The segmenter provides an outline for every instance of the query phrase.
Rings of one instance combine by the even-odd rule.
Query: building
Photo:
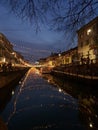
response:
[[[78,62],[78,50],[77,49],[79,48],[75,47],[73,48],[72,48],[69,50],[61,53],[62,64],[70,64]]]
[[[97,17],[91,21],[87,24],[82,27],[77,31],[78,37],[78,42],[77,47],[75,47],[67,51],[62,52],[50,55],[51,56],[47,57],[43,63],[47,65],[46,66],[50,64],[50,65],[57,66],[66,65],[79,64],[77,65],[86,64],[97,63],[98,61],[98,17]]]
[[[77,47],[76,47],[74,48],[73,48],[67,51],[56,53],[51,54],[51,55],[43,60],[39,60],[39,62],[40,64],[45,66],[52,67],[63,65],[75,63],[77,63],[78,59],[78,53],[77,55],[78,50],[77,52]]]
[[[0,33],[0,62],[6,62],[4,61],[8,62],[9,62],[9,61],[11,58],[11,54],[13,51],[13,47],[9,41],[4,35],[5,34]]]
[[[16,53],[13,49],[13,46],[10,42],[6,37],[4,34],[0,33],[0,64],[6,63],[19,64],[23,64],[24,60],[23,62],[23,56],[21,56],[17,51]]]
[[[77,31],[78,35],[78,54],[80,58],[81,58],[88,59],[86,58],[90,59],[90,63],[92,60],[95,64],[97,62],[98,56],[98,17],[97,17],[91,21],[87,24],[82,27]]]

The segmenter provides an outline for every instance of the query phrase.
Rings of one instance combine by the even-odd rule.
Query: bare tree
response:
[[[97,16],[98,14],[98,0],[3,0],[7,3],[6,4],[10,6],[11,12],[12,10],[15,14],[23,19],[29,20],[32,24],[36,26],[37,29],[40,28],[40,24],[47,22],[49,24],[51,20],[52,25],[51,28],[60,31],[66,31],[67,29],[76,30],[82,25],[89,21],[91,19]]]
[[[60,11],[58,12],[64,12],[65,10],[65,13],[59,13],[57,17],[57,14],[56,17],[54,19],[55,24],[53,24],[57,27],[56,28],[58,27],[58,30],[66,29],[69,28],[75,30],[73,29],[77,29],[81,26],[85,24],[91,19],[97,16],[98,14],[98,1],[96,0],[68,0],[66,4],[64,5],[64,0],[61,0],[63,4],[63,8],[60,4],[58,4],[58,8]],[[66,5],[68,5],[65,9],[64,6]]]

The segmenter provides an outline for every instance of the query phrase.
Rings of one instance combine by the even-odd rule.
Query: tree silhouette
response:
[[[34,25],[35,25],[37,29],[40,28],[40,24],[44,24],[45,22],[49,23],[47,24],[52,23],[51,25],[52,29],[60,31],[64,31],[68,29],[68,30],[71,29],[76,30],[81,26],[88,22],[91,19],[97,16],[98,14],[98,0],[3,0],[6,2],[3,4],[7,4],[10,8],[15,14],[23,19],[28,20]]]

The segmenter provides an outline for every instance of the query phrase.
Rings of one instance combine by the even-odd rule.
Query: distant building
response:
[[[61,53],[62,64],[71,64],[77,62],[78,62],[78,50],[77,49],[79,48],[75,47],[67,51]]]
[[[13,52],[13,47],[9,41],[4,35],[5,34],[0,33],[0,60],[1,62],[5,62],[6,60],[8,63],[11,57],[11,53]]]
[[[43,58],[39,59],[40,60],[36,63],[34,64],[39,65],[37,64],[41,65],[45,65],[46,62],[46,58]]]
[[[44,60],[43,60],[42,64],[46,64],[46,66],[52,65],[55,66],[65,65],[80,64],[89,64],[98,62],[98,17],[97,17],[91,21],[87,24],[82,27],[77,31],[78,35],[78,43],[77,47],[70,49],[70,50],[58,53],[55,54],[55,53],[51,55]]]
[[[47,60],[47,65],[50,66],[55,66],[61,64],[57,62],[59,61],[58,60],[59,54],[57,53],[52,53],[48,58],[47,56],[46,62]]]
[[[50,66],[55,66],[53,67],[57,66],[64,65],[68,64],[77,63],[78,59],[77,48],[78,47],[73,48],[67,51],[58,53],[54,53],[52,54],[48,57],[44,59],[40,60],[39,61],[40,65],[48,66],[52,67]]]
[[[13,49],[13,46],[10,42],[6,37],[4,34],[0,33],[0,64],[12,62],[10,63],[15,64],[23,63],[23,56],[21,56],[17,51],[16,53]]]
[[[94,62],[96,62],[98,58],[98,17],[97,17],[91,21],[87,24],[82,27],[77,31],[78,35],[78,54],[81,59],[81,57],[84,58],[88,58]]]

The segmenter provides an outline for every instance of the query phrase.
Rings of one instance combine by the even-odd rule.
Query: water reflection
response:
[[[30,130],[48,129],[62,128],[63,129],[73,130],[74,128],[82,130],[84,130],[84,125],[83,127],[78,119],[78,110],[77,100],[73,98],[73,97],[66,93],[63,93],[62,89],[54,87],[55,86],[51,85],[41,77],[39,73],[36,71],[34,71],[34,73],[32,68],[27,74],[21,84],[17,86],[17,88],[9,103],[8,103],[6,107],[1,114],[2,117],[4,121],[7,125],[9,130],[19,130],[21,129],[26,130]],[[11,94],[13,93],[12,91]]]
[[[97,130],[98,130],[98,91],[96,87],[90,86],[86,86],[78,83],[74,83],[70,81],[67,81],[64,77],[62,78],[50,75],[46,75],[46,74],[42,76],[49,82],[49,83],[55,85],[53,86],[58,87],[59,92],[63,91],[68,93],[74,97],[78,99],[79,109],[79,115],[80,121],[84,124],[82,125],[86,125],[88,130],[90,129]]]
[[[19,78],[19,79],[11,84],[8,85],[2,88],[0,88],[0,114],[2,112],[10,100],[11,100],[12,96],[14,96],[16,89],[19,84],[21,84],[21,83],[24,78]],[[19,80],[20,80],[20,81],[19,82]]]
[[[92,91],[93,89],[91,88],[87,89],[87,87],[79,85],[74,84],[68,81],[68,82],[63,79],[58,78],[50,75],[45,75],[42,77],[36,70],[32,69],[31,68],[26,75],[16,88],[16,90],[11,89],[9,93],[10,94],[9,99],[12,97],[8,104],[6,106],[1,115],[7,125],[9,130],[29,130],[50,129],[60,128],[64,129],[71,130],[77,129],[82,130],[97,129],[97,110],[97,99],[96,92]]]
[[[10,101],[11,97],[14,95],[16,86],[13,87],[9,86],[11,87],[8,86],[5,88],[0,89],[0,111],[4,110],[4,109],[9,101]]]

